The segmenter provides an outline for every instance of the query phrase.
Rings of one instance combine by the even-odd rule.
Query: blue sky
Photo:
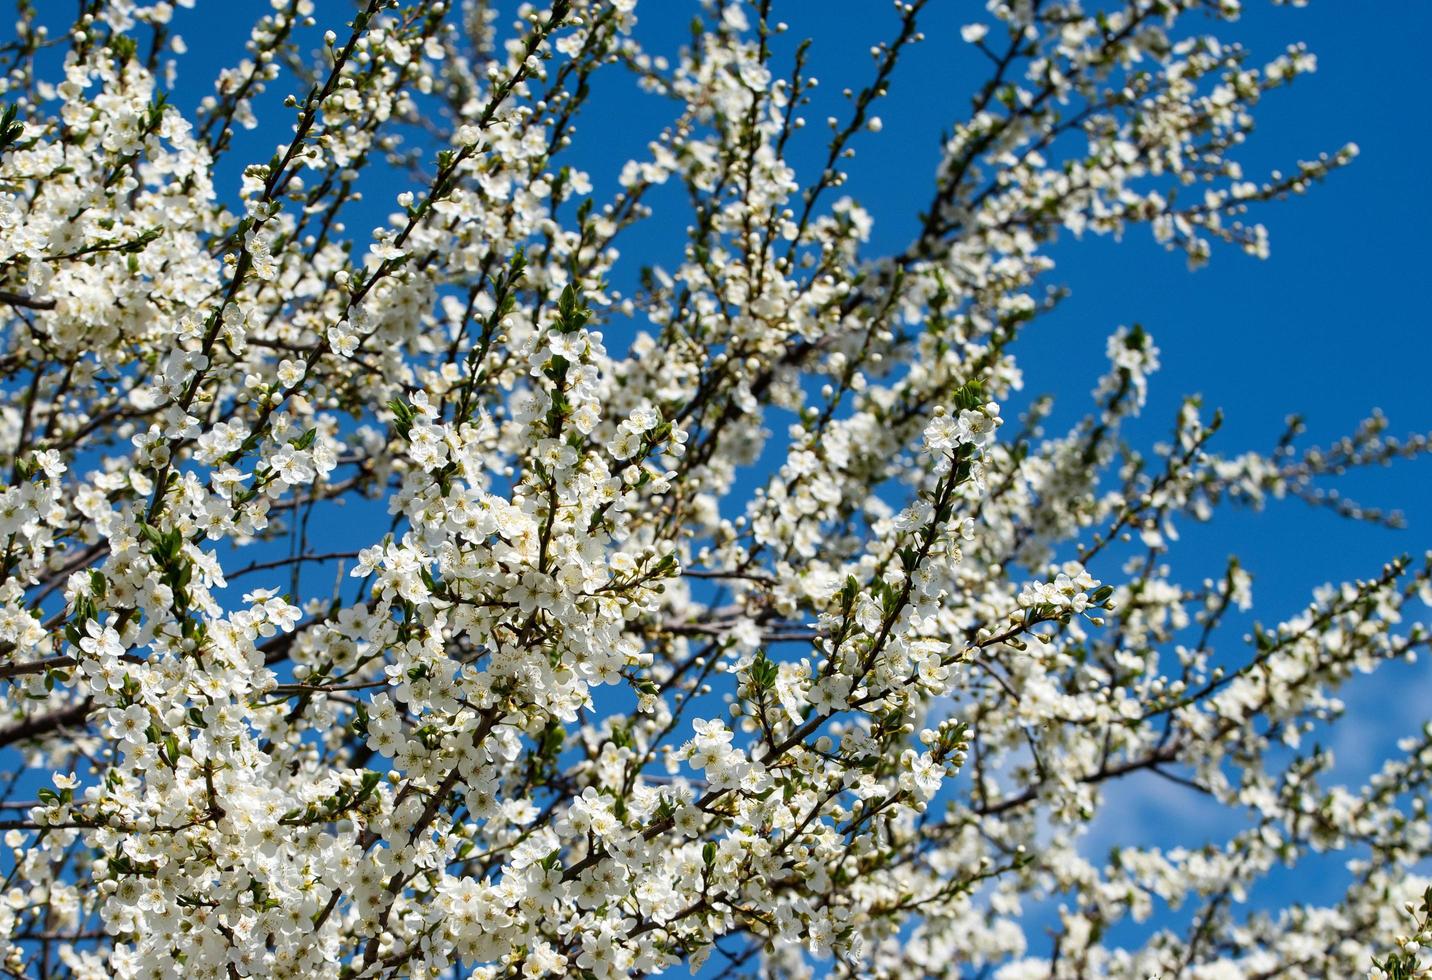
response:
[[[1088,392],[1104,368],[1104,338],[1118,325],[1139,322],[1156,338],[1164,367],[1151,383],[1149,405],[1130,433],[1144,449],[1167,433],[1183,395],[1197,392],[1227,419],[1214,447],[1229,454],[1272,446],[1288,413],[1303,413],[1310,428],[1304,444],[1325,443],[1349,431],[1375,407],[1387,412],[1396,434],[1432,428],[1431,345],[1426,305],[1432,112],[1416,95],[1430,82],[1425,38],[1432,36],[1432,5],[1413,0],[1364,5],[1319,0],[1304,10],[1252,0],[1242,23],[1221,32],[1245,42],[1261,63],[1294,40],[1306,41],[1319,58],[1319,72],[1268,98],[1243,158],[1250,178],[1356,141],[1361,157],[1302,198],[1266,207],[1255,215],[1271,229],[1272,257],[1262,262],[1230,249],[1216,249],[1210,266],[1190,273],[1181,254],[1164,252],[1142,228],[1120,243],[1101,238],[1059,242],[1052,279],[1073,291],[1057,313],[1034,324],[1018,346],[1029,395],[1051,392],[1064,407],[1055,423],[1068,423],[1088,406]],[[1291,616],[1323,581],[1371,575],[1393,554],[1432,548],[1432,461],[1421,460],[1346,478],[1338,487],[1362,503],[1403,509],[1409,525],[1403,532],[1355,524],[1291,501],[1259,514],[1228,511],[1207,525],[1185,525],[1172,563],[1187,583],[1217,574],[1234,551],[1252,571],[1258,615],[1268,622]],[[878,109],[884,131],[860,136],[847,190],[876,216],[872,252],[898,250],[909,240],[928,196],[942,128],[961,116],[986,69],[984,59],[957,37],[960,24],[984,18],[981,3],[934,0],[924,22],[928,41],[911,49]],[[824,116],[841,113],[840,87],[860,87],[872,74],[869,45],[894,34],[896,17],[885,0],[775,0],[776,16],[791,23],[784,50],[804,36],[814,38],[809,64],[824,86],[796,155],[811,178],[825,149]],[[1348,778],[1373,769],[1394,740],[1432,716],[1432,669],[1397,666],[1349,691],[1349,719],[1335,745]],[[671,106],[623,81],[607,89],[598,77],[592,102],[580,121],[571,161],[592,171],[598,201],[611,195],[617,170],[671,117]],[[189,110],[208,89],[213,70],[240,59],[248,21],[268,4],[201,2],[197,11],[178,11],[175,26],[189,44],[174,101]],[[1143,782],[1119,792],[1118,824],[1098,828],[1109,839],[1211,831],[1196,804]],[[637,35],[653,50],[671,54],[686,38],[695,4],[686,0],[644,0]],[[623,243],[630,271],[647,262],[674,266],[684,237],[684,218],[644,223]],[[264,158],[287,132],[240,133],[219,193],[234,198],[241,164]],[[392,209],[384,190],[370,185],[368,205],[349,216],[350,233],[361,235]],[[1286,875],[1262,900],[1317,892],[1317,875]],[[341,27],[352,7],[340,0],[317,0],[320,27]],[[286,94],[280,81],[269,102]]]
[[[1017,346],[1029,397],[1048,392],[1058,399],[1053,429],[1087,410],[1089,391],[1105,368],[1104,339],[1117,325],[1140,322],[1163,352],[1145,412],[1127,431],[1140,449],[1166,437],[1184,395],[1202,394],[1207,416],[1221,407],[1226,421],[1212,448],[1228,455],[1271,448],[1293,412],[1308,423],[1303,445],[1326,444],[1352,430],[1376,408],[1388,414],[1394,435],[1432,429],[1432,391],[1427,382],[1432,321],[1422,300],[1429,254],[1423,231],[1432,221],[1426,184],[1432,113],[1405,94],[1425,88],[1429,74],[1421,43],[1432,31],[1432,5],[1406,1],[1380,5],[1376,16],[1352,16],[1350,5],[1316,1],[1304,10],[1254,1],[1241,21],[1221,34],[1244,42],[1259,65],[1301,40],[1319,57],[1319,72],[1267,97],[1242,159],[1251,180],[1356,141],[1359,159],[1301,197],[1267,206],[1252,216],[1269,227],[1273,254],[1265,261],[1216,247],[1211,264],[1191,273],[1182,254],[1163,251],[1146,229],[1135,229],[1123,240],[1067,237],[1055,246],[1052,279],[1072,291],[1056,313],[1033,324]],[[1171,562],[1176,579],[1190,585],[1220,573],[1232,553],[1254,574],[1255,617],[1270,623],[1295,615],[1322,582],[1375,575],[1389,557],[1432,547],[1432,459],[1346,476],[1337,488],[1363,504],[1403,510],[1409,526],[1401,532],[1353,522],[1290,500],[1258,513],[1226,509],[1209,524],[1184,523]],[[939,154],[939,132],[965,109],[988,64],[957,37],[960,25],[982,18],[982,4],[936,1],[922,22],[929,40],[913,47],[892,78],[891,95],[878,105],[883,131],[861,136],[846,190],[875,215],[871,252],[900,250],[914,233]],[[828,114],[840,114],[842,87],[860,87],[871,74],[870,44],[894,33],[895,16],[886,2],[778,3],[774,16],[791,24],[786,44],[813,37],[809,63],[823,84],[796,159],[818,174]],[[1432,718],[1432,673],[1425,663],[1392,666],[1345,689],[1349,713],[1332,738],[1339,778],[1356,780],[1377,768],[1397,740]],[[1196,794],[1152,777],[1113,786],[1088,852],[1098,856],[1111,844],[1192,845],[1223,838],[1240,823]],[[574,152],[598,177],[614,172],[666,118],[658,100],[598,87]],[[1335,857],[1276,874],[1252,897],[1257,905],[1336,900],[1344,881]],[[677,45],[684,39],[690,3],[646,4],[636,33],[651,47]],[[649,223],[625,242],[628,257],[668,263],[685,229]],[[1188,909],[1112,935],[1113,941],[1136,943],[1154,927],[1186,922]],[[636,243],[649,247],[653,256],[632,255]],[[1237,654],[1236,629],[1223,648]]]

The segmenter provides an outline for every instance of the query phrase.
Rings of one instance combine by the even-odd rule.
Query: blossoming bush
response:
[[[7,761],[0,921],[5,975],[92,978],[623,976],[689,966],[713,975],[1341,977],[1419,968],[1402,905],[1422,895],[1432,737],[1416,732],[1366,785],[1329,785],[1330,754],[1303,737],[1341,712],[1340,684],[1428,645],[1406,605],[1428,592],[1429,563],[1403,559],[1322,591],[1286,622],[1245,630],[1251,580],[1235,560],[1218,579],[1177,585],[1166,560],[1177,531],[1223,507],[1294,496],[1380,521],[1324,488],[1331,476],[1427,450],[1426,438],[1390,439],[1380,416],[1328,449],[1297,449],[1297,426],[1269,453],[1224,454],[1196,400],[1185,403],[1166,445],[1140,453],[1121,439],[1159,357],[1142,328],[1118,330],[1087,416],[1067,431],[1045,432],[1049,401],[1002,411],[1022,382],[1010,345],[1053,301],[1043,282],[1054,235],[1104,235],[1141,224],[1198,263],[1220,242],[1261,256],[1266,236],[1244,213],[1304,189],[1355,155],[1351,147],[1259,180],[1237,162],[1257,103],[1315,66],[1298,45],[1263,65],[1235,42],[1239,0],[990,0],[949,55],[990,61],[989,79],[948,131],[917,237],[896,255],[869,254],[870,215],[842,192],[842,163],[875,129],[897,60],[922,37],[926,0],[901,1],[826,136],[800,132],[815,78],[776,50],[773,4],[705,3],[688,48],[648,53],[633,39],[634,0],[559,0],[498,16],[485,2],[273,0],[254,25],[246,55],[188,117],[164,93],[198,84],[165,1],[88,0],[21,5],[3,64],[0,134],[0,449],[9,478],[0,501],[0,743]],[[1140,772],[1176,782],[1244,819],[1244,829],[1209,847],[1080,849],[1111,783]],[[605,191],[564,159],[590,91],[624,75],[667,102],[671,121]],[[1241,901],[1265,874],[1315,852],[1343,852],[1352,873],[1341,901],[1249,914]],[[634,225],[682,222],[687,244],[639,274],[618,251]],[[254,128],[277,149],[224,179],[237,133]],[[1184,911],[1134,944],[1105,937],[1167,905]],[[788,156],[811,139],[828,144],[823,170],[798,174]],[[353,228],[364,199],[394,213],[372,233]],[[689,205],[651,214],[663,183]]]

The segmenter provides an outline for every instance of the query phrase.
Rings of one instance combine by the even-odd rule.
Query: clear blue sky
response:
[[[1142,450],[1167,436],[1184,395],[1200,393],[1208,410],[1223,408],[1226,423],[1211,448],[1229,455],[1271,448],[1291,413],[1303,414],[1309,430],[1302,444],[1326,444],[1350,431],[1376,407],[1389,415],[1393,434],[1432,430],[1432,321],[1424,301],[1432,208],[1427,189],[1432,113],[1414,94],[1432,82],[1424,46],[1432,31],[1432,4],[1403,0],[1367,7],[1317,0],[1302,10],[1253,0],[1238,25],[1221,27],[1222,36],[1243,41],[1259,65],[1301,40],[1319,57],[1319,72],[1273,94],[1259,108],[1259,125],[1240,157],[1251,180],[1356,141],[1362,155],[1304,196],[1265,207],[1251,217],[1269,226],[1273,255],[1265,261],[1217,247],[1210,265],[1191,273],[1182,254],[1163,251],[1143,228],[1118,241],[1090,237],[1058,243],[1053,279],[1073,291],[1055,315],[1035,323],[1017,347],[1029,396],[1051,392],[1063,407],[1054,421],[1068,423],[1088,408],[1088,392],[1105,366],[1104,339],[1117,325],[1140,322],[1161,347],[1163,368],[1151,381],[1148,407],[1128,432]],[[1337,488],[1363,504],[1403,510],[1409,526],[1401,532],[1352,522],[1290,500],[1258,513],[1228,509],[1208,525],[1185,523],[1171,560],[1176,579],[1190,585],[1220,573],[1232,552],[1254,573],[1255,616],[1272,623],[1295,614],[1325,581],[1376,575],[1387,558],[1432,547],[1432,459],[1347,476]],[[896,251],[910,240],[929,195],[941,129],[961,115],[989,66],[957,37],[960,25],[984,18],[981,3],[935,0],[923,22],[928,38],[896,69],[890,97],[878,105],[883,132],[861,137],[846,190],[875,214],[872,250]],[[870,44],[893,33],[894,13],[884,0],[776,1],[775,17],[791,23],[787,44],[812,36],[810,63],[823,99],[807,112],[806,175],[818,173],[827,114],[841,114],[840,88],[861,86],[871,73]],[[1432,718],[1432,665],[1393,665],[1344,689],[1349,714],[1332,739],[1341,779],[1357,780],[1378,767],[1396,740]],[[1088,853],[1100,854],[1111,844],[1197,845],[1224,837],[1235,825],[1195,794],[1151,777],[1114,787]],[[598,88],[575,149],[597,176],[612,175],[666,118],[657,99]],[[1275,875],[1253,899],[1258,904],[1336,900],[1344,880],[1336,857]],[[638,36],[653,47],[680,44],[693,4],[639,5]],[[674,224],[649,226],[625,243],[651,248],[640,260],[670,263],[685,229]],[[1110,939],[1136,944],[1154,928],[1186,922],[1186,911],[1115,933]]]
[[[1104,367],[1104,338],[1118,325],[1140,321],[1161,347],[1164,369],[1153,379],[1148,409],[1131,431],[1144,449],[1167,433],[1183,394],[1198,392],[1227,418],[1215,447],[1227,453],[1271,447],[1290,412],[1305,415],[1309,442],[1325,443],[1349,431],[1376,406],[1389,414],[1395,434],[1432,428],[1431,343],[1426,302],[1432,114],[1420,95],[1432,80],[1425,44],[1432,31],[1432,5],[1416,0],[1361,5],[1319,0],[1302,10],[1251,0],[1243,22],[1222,32],[1246,42],[1259,62],[1273,58],[1289,41],[1304,40],[1319,57],[1319,73],[1273,95],[1259,109],[1260,124],[1243,157],[1250,178],[1355,140],[1363,150],[1358,161],[1300,199],[1266,207],[1256,215],[1272,232],[1272,258],[1261,262],[1230,249],[1215,250],[1210,267],[1190,273],[1182,256],[1162,251],[1141,228],[1120,244],[1100,239],[1060,242],[1053,278],[1073,291],[1057,314],[1036,323],[1019,345],[1029,395],[1052,392],[1065,407],[1055,418],[1066,423],[1087,406],[1087,394]],[[1290,501],[1261,514],[1227,512],[1209,525],[1185,525],[1172,561],[1186,583],[1220,573],[1227,555],[1236,551],[1254,574],[1258,614],[1267,622],[1291,616],[1322,581],[1371,575],[1394,553],[1432,548],[1432,465],[1425,460],[1349,477],[1338,486],[1363,503],[1403,509],[1410,526],[1401,532],[1354,524]],[[986,18],[979,2],[935,0],[924,23],[928,37],[895,72],[891,96],[879,105],[884,132],[861,136],[848,190],[876,216],[873,249],[897,250],[907,242],[928,197],[941,129],[960,117],[987,64],[957,37],[960,24]],[[815,175],[825,139],[824,117],[843,108],[839,88],[860,86],[872,75],[868,46],[894,33],[895,17],[886,0],[775,0],[776,15],[791,24],[786,47],[812,36],[811,68],[824,84],[796,157]],[[1393,741],[1432,716],[1432,668],[1398,666],[1350,690],[1346,730],[1334,743],[1349,779],[1373,769]],[[592,171],[598,201],[610,196],[618,168],[670,119],[670,105],[623,82],[605,89],[599,76],[569,161]],[[241,58],[247,22],[268,4],[202,2],[198,11],[178,11],[175,27],[189,43],[174,101],[189,109],[207,90],[213,70]],[[1194,801],[1143,782],[1118,791],[1114,823],[1100,824],[1101,840],[1197,842],[1215,829]],[[643,0],[637,34],[652,50],[675,53],[696,6],[688,0]],[[624,242],[630,271],[643,263],[677,264],[685,218],[647,223]],[[242,134],[219,191],[232,198],[241,164],[265,158],[286,132]],[[1294,894],[1333,897],[1330,881],[1311,870],[1281,877],[1260,900],[1276,903]],[[369,184],[369,205],[349,217],[350,232],[360,234],[390,211],[391,199]],[[320,27],[339,28],[352,8],[340,0],[317,0]]]

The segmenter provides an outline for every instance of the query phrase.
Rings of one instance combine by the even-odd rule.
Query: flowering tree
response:
[[[9,976],[244,978],[626,975],[669,969],[904,976],[1334,976],[1419,969],[1403,906],[1429,884],[1410,873],[1431,851],[1432,735],[1414,735],[1366,786],[1326,785],[1329,754],[1301,737],[1340,713],[1339,684],[1429,643],[1403,606],[1428,593],[1432,565],[1399,558],[1364,579],[1325,588],[1288,621],[1241,635],[1250,577],[1233,561],[1219,579],[1178,586],[1165,560],[1177,528],[1227,506],[1293,496],[1380,521],[1323,488],[1346,469],[1426,452],[1427,438],[1390,439],[1380,416],[1328,449],[1298,449],[1296,424],[1270,453],[1219,454],[1216,421],[1187,401],[1166,446],[1139,453],[1119,433],[1142,406],[1159,351],[1140,327],[1116,332],[1087,418],[1046,435],[1047,399],[1006,423],[1000,408],[1023,383],[1010,344],[1055,301],[1043,285],[1054,235],[1117,234],[1138,223],[1197,263],[1220,241],[1261,256],[1266,234],[1242,215],[1303,188],[1354,157],[1351,146],[1261,182],[1242,173],[1237,154],[1257,102],[1315,66],[1297,45],[1265,65],[1225,38],[1239,0],[991,0],[959,54],[992,63],[968,113],[950,124],[918,235],[898,255],[868,255],[869,214],[841,192],[843,159],[873,130],[896,62],[921,36],[925,0],[902,0],[814,175],[788,163],[813,86],[803,58],[777,59],[772,2],[705,4],[689,47],[663,57],[633,40],[634,0],[560,0],[500,17],[484,2],[275,0],[192,118],[164,97],[195,70],[160,0],[81,0],[79,19],[24,0],[3,63],[0,139],[0,452],[9,475],[1,506],[0,745],[5,753],[3,971]],[[1138,772],[1177,782],[1246,818],[1246,828],[1212,847],[1085,854],[1079,841],[1112,782]],[[563,159],[589,91],[624,72],[671,105],[671,121],[607,194]],[[1348,851],[1353,875],[1340,903],[1249,914],[1240,900],[1272,868],[1320,851]],[[637,277],[617,251],[662,183],[682,188],[687,246]],[[278,141],[232,188],[218,178],[239,128]],[[1166,902],[1192,913],[1127,949],[1102,938]],[[363,194],[397,211],[370,235],[346,230]],[[1021,904],[1055,897],[1051,944]]]

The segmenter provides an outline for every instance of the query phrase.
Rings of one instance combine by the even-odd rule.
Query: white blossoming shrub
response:
[[[1429,597],[1429,564],[1404,558],[1317,593],[1305,610],[1244,636],[1251,581],[1235,560],[1220,579],[1179,585],[1166,559],[1178,530],[1222,507],[1295,496],[1380,520],[1323,488],[1337,473],[1426,451],[1426,438],[1390,439],[1380,416],[1329,449],[1224,455],[1196,401],[1185,404],[1168,445],[1140,454],[1119,433],[1143,404],[1159,352],[1142,328],[1117,332],[1089,414],[1066,432],[1046,432],[1047,400],[1023,411],[1011,343],[1044,311],[1051,239],[1145,226],[1197,262],[1223,242],[1261,256],[1267,236],[1243,216],[1350,161],[1351,147],[1262,181],[1244,174],[1237,151],[1263,95],[1314,68],[1301,46],[1261,64],[1235,42],[1239,0],[990,0],[948,55],[993,61],[971,112],[951,120],[918,236],[898,255],[869,255],[870,214],[842,192],[842,161],[874,131],[900,55],[919,41],[926,0],[900,2],[813,175],[789,162],[816,79],[775,51],[772,4],[693,3],[700,24],[682,51],[645,51],[634,37],[634,0],[560,0],[499,15],[481,0],[273,0],[256,8],[248,50],[187,116],[165,94],[210,84],[173,30],[174,3],[107,0],[23,3],[0,55],[0,454],[8,480],[0,497],[0,749],[4,755],[0,966],[6,976],[98,978],[618,977],[690,968],[711,975],[1337,977],[1418,969],[1402,906],[1425,890],[1432,735],[1416,732],[1365,786],[1329,780],[1330,754],[1304,735],[1341,713],[1340,684],[1428,645],[1410,603]],[[1139,773],[1161,777],[1242,818],[1245,829],[1208,846],[1081,848],[1111,784]],[[631,78],[669,104],[671,121],[607,189],[567,160],[589,92]],[[1318,852],[1340,852],[1350,874],[1341,900],[1253,912],[1243,901],[1264,875]],[[686,246],[641,273],[620,254],[633,226],[660,221],[686,227]],[[364,201],[392,215],[364,231]],[[1171,906],[1166,927],[1130,927]]]

